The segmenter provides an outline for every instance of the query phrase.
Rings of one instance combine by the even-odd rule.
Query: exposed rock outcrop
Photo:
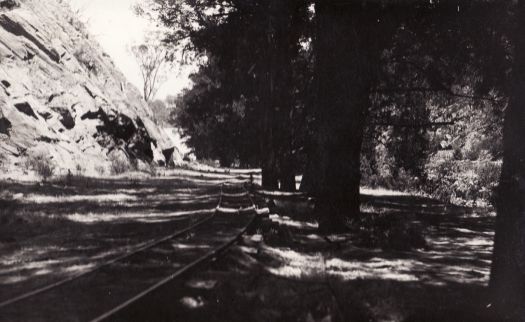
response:
[[[5,9],[10,10],[15,8],[20,7],[20,5],[19,1],[15,0],[1,0],[0,3],[0,9]]]
[[[174,149],[175,144],[151,121],[152,113],[135,88],[129,84],[96,42],[92,41],[82,25],[67,6],[58,0],[25,0],[20,2],[15,0],[0,0],[0,156],[10,165],[22,164],[21,159],[36,153],[47,153],[56,165],[64,171],[82,168],[93,174],[102,167],[110,169],[110,155],[116,151],[122,151],[130,163],[137,164],[135,161],[168,163],[162,152]]]

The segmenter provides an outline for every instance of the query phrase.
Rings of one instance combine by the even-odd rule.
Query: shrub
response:
[[[100,175],[102,176],[105,175],[106,171],[105,167],[101,165],[97,165],[99,166],[95,166],[94,170]]]
[[[481,199],[492,203],[494,202],[495,192],[499,182],[501,173],[501,163],[497,162],[483,162],[477,169],[479,180],[479,184],[481,188],[479,193]]]
[[[155,162],[153,161],[149,163],[149,171],[150,175],[154,177],[157,176],[157,166]]]
[[[220,163],[216,160],[208,158],[204,158],[206,159],[199,160],[199,164],[200,163],[203,165],[214,168],[218,168],[220,167]]]
[[[377,188],[379,187],[389,189],[393,189],[401,191],[411,191],[418,188],[420,184],[420,179],[403,168],[395,169],[393,165],[394,163],[392,159],[384,158],[379,158],[375,165],[367,158],[365,157],[361,159],[361,174],[362,176],[361,183],[370,188]]]
[[[89,72],[93,72],[96,75],[98,75],[100,68],[97,63],[95,59],[94,60],[93,55],[87,45],[82,45],[74,52],[74,56]]]
[[[139,160],[135,158],[131,158],[129,162],[129,165],[128,170],[139,171],[140,167],[140,165]]]
[[[47,181],[51,177],[52,177],[56,168],[51,159],[51,158],[42,153],[37,154],[28,156],[26,163],[26,168],[35,171],[37,175],[41,177],[43,181]]]
[[[471,206],[480,203],[484,205],[492,201],[494,190],[498,184],[501,168],[500,162],[486,161],[473,162],[465,161],[454,161],[450,160],[434,164],[427,165],[428,176],[424,186],[424,190],[431,195],[446,202]]]
[[[77,164],[76,167],[76,174],[77,176],[81,176],[84,175],[85,171],[85,170],[82,166],[81,164]]]
[[[114,154],[112,155],[111,155],[109,159],[110,163],[110,169],[112,174],[117,175],[122,174],[130,170],[130,166],[127,160],[124,158]]]
[[[0,168],[2,168],[3,169],[6,165],[8,161],[6,156],[2,154],[0,154]]]

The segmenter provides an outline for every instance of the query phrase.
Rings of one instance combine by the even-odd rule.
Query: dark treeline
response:
[[[185,41],[189,50],[207,59],[193,76],[194,87],[179,97],[175,121],[190,138],[190,144],[199,158],[219,159],[223,166],[254,166],[262,168],[262,186],[268,189],[295,190],[295,174],[304,174],[301,189],[315,197],[316,211],[321,219],[321,229],[332,231],[344,228],[350,219],[359,216],[359,188],[361,181],[363,155],[369,154],[388,131],[388,147],[395,156],[396,167],[410,170],[414,175],[423,176],[421,158],[431,147],[427,138],[430,129],[444,128],[477,111],[490,116],[484,122],[486,134],[499,128],[505,111],[503,149],[493,148],[494,155],[503,156],[503,168],[497,196],[498,217],[491,286],[495,293],[495,307],[509,316],[522,313],[525,300],[525,170],[525,106],[525,38],[525,1],[439,0],[428,1],[276,0],[154,0],[154,9],[164,24],[174,31],[167,36],[167,41]]]

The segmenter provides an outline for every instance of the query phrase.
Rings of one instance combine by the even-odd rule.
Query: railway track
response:
[[[26,293],[9,300],[0,303],[0,321],[60,321],[64,320],[83,321],[102,321],[110,318],[180,276],[189,273],[199,265],[217,256],[233,244],[246,230],[249,225],[257,217],[257,210],[250,195],[243,185],[226,183],[221,186],[221,192],[215,212],[187,228],[146,244],[129,252],[103,263],[88,271]]]

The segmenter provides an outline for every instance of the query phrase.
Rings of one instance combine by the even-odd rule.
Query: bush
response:
[[[95,166],[94,170],[100,175],[102,176],[105,175],[106,171],[105,167],[101,165],[97,165],[99,166]]]
[[[76,167],[76,175],[79,176],[83,176],[85,172],[85,170],[82,166],[81,164],[77,164]]]
[[[128,170],[139,171],[140,167],[140,165],[139,160],[135,158],[131,158],[129,161],[129,165]]]
[[[501,173],[501,162],[484,162],[477,168],[479,184],[481,188],[479,192],[481,199],[489,202],[494,203],[495,192],[499,182]]]
[[[4,168],[7,164],[8,161],[6,156],[2,154],[0,154],[0,169],[4,169]]]
[[[424,190],[431,195],[446,202],[470,206],[479,204],[484,205],[492,201],[494,190],[498,183],[502,165],[498,162],[488,161],[471,162],[467,161],[454,161],[450,160],[434,164],[429,164],[427,167],[428,176],[424,186]]]
[[[154,161],[153,161],[149,163],[149,171],[150,175],[154,177],[157,176],[157,171],[158,167]]]
[[[56,168],[51,159],[51,158],[42,153],[37,154],[28,156],[26,163],[26,168],[35,171],[37,175],[41,177],[45,181],[51,177],[52,177],[54,173]]]
[[[78,61],[80,63],[90,72],[94,73],[95,75],[99,75],[100,68],[97,63],[97,61],[93,58],[93,54],[89,48],[88,49],[87,45],[83,44],[83,45],[76,49],[76,50],[73,55]]]
[[[213,159],[207,158],[199,160],[199,163],[206,166],[214,168],[219,168],[220,166],[220,165],[219,161]]]
[[[420,179],[403,168],[395,169],[393,165],[394,163],[392,159],[384,158],[379,158],[379,163],[373,164],[368,158],[364,157],[361,160],[361,173],[362,177],[361,182],[364,186],[371,188],[379,188],[377,187],[402,191],[411,191],[419,188],[420,184]]]
[[[112,155],[111,155],[109,159],[110,163],[110,169],[112,174],[117,175],[122,174],[130,170],[130,166],[127,160],[124,158],[114,154]]]

